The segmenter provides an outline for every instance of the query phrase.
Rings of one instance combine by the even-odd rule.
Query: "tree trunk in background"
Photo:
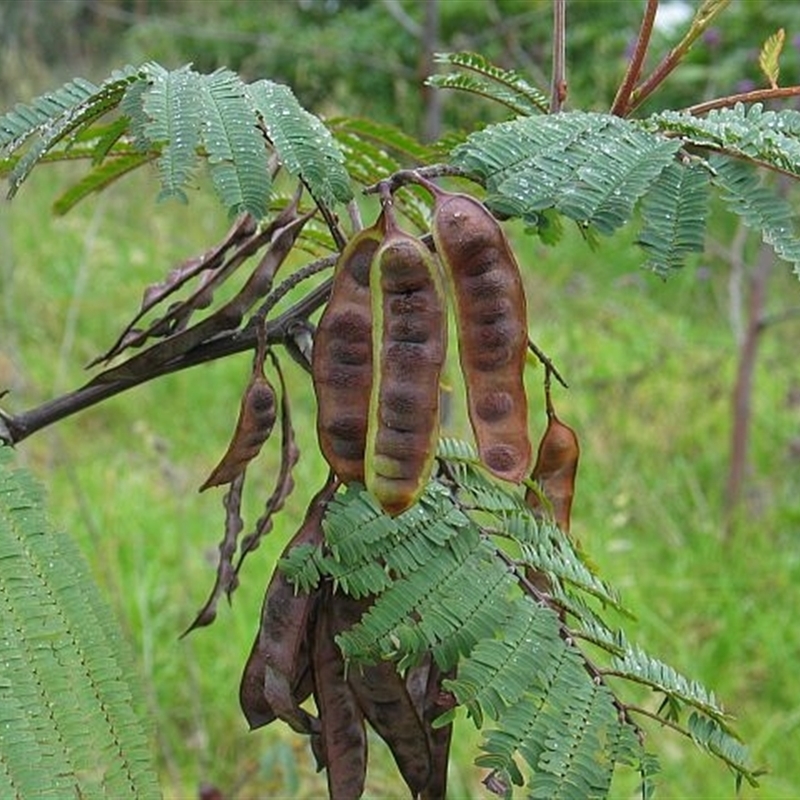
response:
[[[434,64],[433,57],[439,47],[439,0],[426,0],[421,44],[420,77],[421,82],[434,71]],[[431,142],[436,140],[440,137],[441,129],[441,92],[431,87],[422,84],[424,115],[422,137],[424,141]]]
[[[754,376],[759,342],[764,328],[764,313],[767,283],[775,258],[772,248],[762,243],[755,266],[746,281],[746,319],[742,337],[739,342],[739,352],[736,378],[732,394],[732,420],[730,457],[726,491],[726,536],[730,535],[742,497],[744,484],[748,473]]]

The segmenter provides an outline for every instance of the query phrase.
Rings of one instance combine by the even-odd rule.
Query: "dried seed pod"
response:
[[[268,587],[261,614],[260,628],[247,663],[240,688],[240,700],[244,714],[253,728],[266,724],[276,717],[285,721],[295,730],[301,733],[312,733],[315,728],[313,718],[299,706],[303,675],[308,659],[307,631],[309,618],[316,603],[317,595],[298,593],[282,572],[276,568]],[[303,523],[287,547],[285,552],[300,544],[319,544],[323,537],[321,523],[327,503],[336,490],[336,481],[329,479],[323,488],[311,501]],[[261,695],[256,687],[261,680]]]
[[[239,694],[240,706],[251,730],[268,725],[277,719],[277,715],[267,699],[264,690],[264,679],[267,663],[265,654],[259,647],[257,638],[247,662],[241,680]],[[291,692],[295,705],[299,707],[313,692],[313,679],[308,648],[304,642],[298,654],[291,682]]]
[[[211,487],[230,483],[243,472],[249,462],[256,457],[272,432],[276,419],[276,398],[274,389],[266,378],[263,368],[264,352],[260,345],[254,361],[251,377],[242,397],[239,414],[235,430],[227,450],[221,460],[200,488],[201,492]]]
[[[264,696],[263,683],[266,660],[262,651],[259,647],[259,641],[258,636],[254,643],[244,669],[240,683],[239,694],[240,706],[251,730],[270,724],[276,719],[276,715]]]
[[[526,491],[525,503],[537,513],[549,513],[557,526],[567,534],[570,529],[570,516],[580,451],[578,439],[575,431],[559,420],[552,405],[548,386],[546,390],[548,423],[539,446],[536,462],[531,475],[531,480],[537,482],[540,488],[541,495],[531,488]],[[550,511],[543,510],[542,497],[550,504]]]
[[[375,664],[350,666],[346,677],[361,709],[369,723],[390,748],[401,774],[413,797],[417,797],[429,783],[431,772],[431,756],[426,731],[409,694],[405,683],[392,662],[384,661]],[[369,599],[357,599],[341,594],[333,594],[330,606],[332,632],[334,637],[358,622],[371,603]]]
[[[431,777],[421,796],[421,800],[445,800],[447,792],[447,780],[449,759],[453,728],[452,723],[437,727],[433,727],[433,721],[444,713],[451,710],[455,705],[455,696],[441,688],[442,678],[454,679],[456,675],[455,668],[443,674],[437,664],[432,661],[430,667],[424,700],[424,721],[427,729],[431,754]]]
[[[377,253],[372,266],[374,379],[369,410],[369,424],[365,457],[366,486],[389,514],[399,514],[416,500],[429,478],[435,455],[439,424],[440,377],[446,350],[446,323],[444,294],[437,266],[431,253],[421,241],[399,229],[387,212],[387,234]]]
[[[373,378],[372,351],[372,311],[369,284],[371,263],[383,236],[383,220],[381,216],[373,227],[364,229],[352,238],[337,261],[330,298],[317,326],[312,354],[312,372],[318,407],[317,416],[318,439],[322,453],[334,471],[344,483],[364,482],[364,455],[370,392]]]
[[[466,384],[468,411],[481,459],[490,471],[498,477],[515,482],[520,482],[529,470],[532,450],[527,431],[527,402],[523,378],[527,346],[526,302],[518,264],[501,227],[485,206],[470,195],[447,193],[425,180],[435,199],[432,228],[436,249],[447,270],[455,303],[461,366]]]
[[[330,594],[319,604],[312,651],[312,663],[314,675],[314,695],[320,719],[321,729],[317,759],[326,765],[329,795],[332,800],[355,800],[363,795],[367,761],[367,742],[364,718],[353,692],[345,677],[345,666],[341,652],[334,640],[330,620]]]

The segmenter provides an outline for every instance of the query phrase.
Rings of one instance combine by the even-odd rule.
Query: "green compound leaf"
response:
[[[0,449],[0,639],[3,656],[0,660],[0,796],[32,798],[139,798],[160,796],[150,751],[130,680],[135,670],[110,609],[104,604],[77,549],[66,536],[50,529],[45,521],[40,490],[25,471],[11,469],[10,451]]]
[[[727,718],[711,692],[631,644],[607,616],[622,609],[616,592],[595,574],[570,539],[556,527],[539,521],[514,490],[493,480],[479,465],[473,446],[446,438],[437,449],[442,470],[413,506],[397,517],[388,517],[361,485],[350,485],[330,501],[324,521],[325,544],[291,551],[280,566],[300,590],[332,580],[336,590],[369,601],[360,620],[336,639],[351,668],[390,659],[402,671],[433,658],[439,670],[450,675],[441,685],[484,733],[476,764],[490,771],[487,781],[502,794],[518,783],[531,798],[606,798],[615,769],[624,765],[639,772],[643,796],[650,797],[658,760],[644,749],[634,715],[656,716],[732,768],[741,779],[755,780],[745,748],[736,741]],[[658,714],[625,702],[625,690],[646,687],[668,700]],[[432,721],[435,729],[450,725],[457,711],[451,708]],[[531,568],[547,579],[537,586],[527,577]],[[693,715],[686,726],[680,722],[685,708]]]
[[[289,172],[303,179],[314,196],[326,204],[350,201],[352,194],[348,174],[344,167],[344,156],[330,132],[319,118],[310,113],[300,105],[289,87],[266,80],[261,80],[247,87],[248,98],[254,111],[263,122],[268,137],[275,149],[280,160]]]
[[[723,199],[732,211],[742,218],[747,225],[756,230],[760,230],[763,241],[772,247],[777,256],[793,264],[795,273],[800,277],[800,238],[797,231],[796,214],[791,204],[773,189],[761,182],[752,166],[722,156],[716,156],[709,161],[715,173],[713,183],[722,189]]]
[[[552,208],[588,228],[593,227],[602,234],[610,234],[630,220],[635,204],[650,188],[678,151],[681,143],[651,134],[628,122],[609,115],[573,112],[568,114],[522,118],[488,127],[472,135],[451,154],[455,165],[482,179],[489,193],[486,202],[507,213],[524,216]]]
[[[157,162],[162,187],[159,199],[175,197],[186,203],[188,201],[184,190],[196,167],[199,157],[198,151],[200,123],[199,76],[187,67],[172,71],[153,67],[150,74],[149,87],[142,98],[143,110],[148,119],[142,132],[147,141],[161,151]]]
[[[702,117],[679,111],[664,111],[643,120],[641,124],[645,129],[657,131],[679,137],[686,144],[744,158],[796,176],[800,175],[800,112],[792,109],[766,110],[760,102],[747,107],[740,103],[732,108],[715,109]]]
[[[643,227],[638,238],[638,244],[646,251],[648,258],[647,266],[659,275],[664,276],[682,266],[687,255],[704,251],[710,180],[709,170],[697,163],[674,162],[666,167],[652,186],[642,203]]]
[[[266,144],[256,125],[256,120],[249,103],[248,90],[235,73],[221,68],[200,83],[203,125],[201,135],[208,159],[210,173],[215,190],[231,216],[247,211],[258,219],[265,215],[270,195],[271,185]]]
[[[441,53],[435,56],[435,62],[455,67],[460,71],[452,73],[435,75],[428,78],[426,83],[437,88],[465,91],[499,103],[506,106],[519,115],[528,115],[547,113],[549,105],[547,94],[531,84],[516,72],[495,66],[480,54],[471,52]]]

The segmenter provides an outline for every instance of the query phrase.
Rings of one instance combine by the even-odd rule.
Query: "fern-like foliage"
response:
[[[710,164],[715,173],[713,181],[722,191],[723,198],[733,212],[740,216],[747,225],[761,232],[764,242],[770,245],[778,256],[793,264],[795,273],[800,277],[800,240],[797,229],[795,211],[786,199],[762,183],[752,166],[716,155],[710,159]]]
[[[720,724],[725,723],[725,713],[718,703],[715,697],[696,681],[691,681],[678,673],[671,667],[658,660],[651,657],[637,648],[628,646],[623,656],[614,658],[611,669],[627,679],[645,684],[657,691],[661,691],[673,698],[692,705]]]
[[[790,205],[777,192],[760,183],[753,169],[742,164],[735,156],[800,176],[800,112],[769,112],[739,108],[714,112],[705,119],[668,111],[642,122],[625,121],[608,115],[577,113],[521,118],[486,128],[472,135],[451,153],[453,162],[486,185],[488,192],[487,202],[501,212],[533,219],[549,208],[601,234],[610,234],[633,219],[637,204],[643,221],[637,241],[647,254],[647,265],[662,276],[682,265],[688,255],[703,251],[710,188],[720,189],[730,208],[758,231],[780,257],[797,266],[800,244]],[[684,146],[723,152],[703,158],[677,157]]]
[[[800,177],[800,112],[792,110],[766,111],[761,104],[711,110],[705,117],[677,111],[663,111],[642,120],[623,120],[611,115],[576,112],[546,116],[546,97],[519,76],[488,63],[483,57],[468,53],[440,54],[439,61],[459,68],[455,73],[431,77],[430,85],[475,93],[511,108],[519,118],[478,130],[452,151],[451,162],[484,184],[489,191],[487,202],[500,214],[523,217],[537,229],[544,242],[553,243],[560,237],[553,211],[579,223],[588,235],[609,234],[631,221],[638,206],[643,223],[637,241],[646,252],[648,268],[663,276],[684,264],[688,255],[702,251],[710,188],[723,186],[724,178],[712,182],[709,160],[689,158],[685,150],[699,151],[707,159],[717,153]],[[786,225],[786,212],[777,196],[767,202],[767,189],[759,189],[758,203],[730,202],[731,208],[749,224],[758,226],[778,255],[796,264],[797,239],[792,225]],[[777,64],[772,57],[769,75],[777,75]]]
[[[279,164],[304,181],[310,192],[322,203],[348,202],[352,194],[343,154],[332,135],[319,119],[302,108],[288,88],[265,80],[247,85],[231,70],[221,69],[207,76],[187,66],[171,71],[151,62],[137,68],[129,67],[112,75],[99,86],[83,80],[73,80],[57,91],[43,96],[0,117],[0,149],[5,157],[0,163],[0,172],[10,172],[10,195],[15,192],[36,164],[48,159],[83,157],[92,160],[93,170],[63,196],[56,209],[65,210],[90,193],[102,189],[134,168],[155,159],[161,182],[161,196],[186,200],[185,191],[201,163],[206,162],[216,193],[231,216],[246,211],[259,218],[265,214],[271,195],[270,151]],[[116,114],[112,122],[98,125],[101,116]]]
[[[60,118],[64,113],[78,107],[96,94],[99,88],[91,82],[77,77],[63,85],[60,89],[42,95],[29,104],[18,103],[14,109],[0,118],[0,146],[13,150],[32,135],[43,130],[51,124],[51,120]]]
[[[800,177],[800,112],[789,109],[776,111],[764,110],[762,104],[756,103],[748,107],[740,103],[734,107],[712,110],[705,116],[697,116],[684,112],[666,111],[653,115],[642,123],[648,128],[680,137],[686,145],[723,151],[731,155],[739,156]]]
[[[711,754],[726,762],[734,771],[738,771],[738,765],[745,762],[748,756],[746,748],[735,738],[729,735],[727,730],[714,719],[693,712],[688,716],[687,727],[690,735],[699,746]],[[737,774],[737,784],[741,779]]]
[[[457,71],[429,79],[434,87],[467,90],[509,107],[518,118],[477,131],[451,148],[422,146],[402,131],[367,120],[339,119],[328,125],[301,107],[288,87],[265,80],[247,84],[228,69],[204,75],[187,66],[171,71],[153,63],[118,70],[99,86],[78,78],[0,117],[0,172],[9,174],[11,196],[38,163],[62,159],[89,159],[92,169],[55,202],[60,213],[151,160],[157,163],[162,196],[184,199],[200,165],[207,165],[216,194],[231,215],[246,211],[261,219],[269,206],[274,168],[281,166],[303,182],[318,201],[327,205],[350,200],[352,182],[369,186],[399,170],[429,165],[443,158],[487,186],[489,205],[499,212],[531,221],[545,242],[559,239],[559,215],[576,221],[588,235],[611,234],[641,214],[639,240],[651,269],[665,276],[703,248],[709,190],[721,188],[733,210],[758,229],[779,255],[797,265],[798,240],[784,201],[761,186],[751,202],[740,191],[725,176],[738,168],[722,168],[718,157],[744,159],[800,178],[800,111],[765,111],[760,104],[713,110],[705,116],[667,110],[642,120],[625,120],[606,114],[575,112],[547,115],[547,96],[515,72],[497,67],[476,53],[439,54],[438,61]],[[428,199],[412,190],[397,197],[400,210],[421,230],[426,226]]]
[[[263,139],[254,123],[245,87],[237,76],[228,70],[215,71],[201,86],[202,103],[206,116],[203,140],[208,156],[210,172],[214,186],[224,205],[234,213],[241,211],[264,211],[270,194],[271,178]]]
[[[156,797],[159,792],[148,745],[131,689],[132,663],[111,612],[103,602],[76,548],[64,535],[50,529],[45,521],[40,491],[26,472],[10,469],[10,452],[0,449],[0,637],[3,646],[0,661],[0,796],[34,798],[91,797],[95,798]]]
[[[753,167],[761,166],[800,178],[800,112],[793,110],[770,111],[757,103],[747,107],[739,103],[735,107],[712,110],[704,118],[683,112],[667,111],[654,115],[643,122],[645,128],[680,138],[685,146],[709,152],[707,163],[712,185],[720,190],[730,209],[742,218],[746,224],[761,232],[763,240],[773,247],[776,254],[794,265],[795,272],[799,274],[800,241],[791,206],[777,191],[759,180]],[[699,189],[701,178],[697,175],[694,186]],[[688,204],[700,202],[699,192],[695,201],[687,199]],[[664,264],[664,254],[658,254],[658,262]],[[649,247],[649,237],[642,242]]]
[[[469,92],[504,105],[519,115],[529,115],[548,112],[549,102],[547,95],[513,70],[508,70],[497,67],[480,54],[471,52],[439,53],[434,57],[437,63],[455,67],[457,71],[450,73],[433,75],[427,79],[426,84],[441,89],[451,89]]]
[[[288,87],[264,79],[247,87],[248,96],[264,126],[280,160],[290,173],[303,179],[314,195],[326,203],[332,204],[336,201],[348,201],[352,196],[347,173],[342,166],[344,157],[328,130],[319,119],[302,108]]]
[[[638,243],[647,253],[648,267],[658,274],[664,275],[681,266],[688,254],[703,252],[710,188],[710,171],[701,164],[675,162],[668,165],[659,175],[642,201],[643,225],[638,237]]]
[[[523,784],[524,778],[518,761],[523,760],[529,772],[533,772],[528,784],[530,798],[606,798],[616,764],[621,763],[638,766],[642,749],[633,729],[620,720],[612,693],[605,685],[587,680],[579,655],[561,640],[555,631],[555,639],[543,639],[546,658],[545,671],[537,676],[536,684],[522,694],[513,705],[506,703],[498,715],[495,727],[489,730],[476,763],[492,770],[506,783]],[[448,684],[458,698],[461,679]]]
[[[645,757],[633,727],[622,722],[614,696],[605,684],[589,681],[579,652],[563,638],[558,618],[553,610],[522,597],[515,605],[501,637],[482,640],[460,666],[458,678],[444,683],[480,726],[486,714],[492,721],[476,763],[499,774],[505,783],[523,784],[524,778],[519,762],[520,757],[533,773],[529,786],[531,797],[605,797],[617,762],[636,766]]]
[[[366,491],[354,485],[341,492],[330,505],[325,519],[325,545],[298,548],[281,561],[281,568],[300,589],[308,590],[328,578],[348,594],[373,600],[359,623],[338,637],[344,655],[354,662],[394,661],[404,670],[431,654],[442,671],[458,670],[443,686],[486,733],[477,761],[499,785],[526,784],[529,797],[605,797],[615,768],[624,764],[639,771],[649,792],[654,759],[643,748],[635,715],[652,713],[625,703],[615,684],[641,684],[667,698],[663,720],[727,763],[746,780],[756,781],[745,751],[732,734],[726,715],[710,692],[628,642],[623,633],[604,620],[609,608],[620,608],[617,592],[596,577],[567,537],[555,527],[536,518],[514,492],[498,485],[481,469],[471,445],[445,439],[438,450],[442,469],[417,504],[396,518],[385,516]],[[547,577],[547,590],[531,583],[529,569]],[[684,708],[693,713],[688,724],[679,721]],[[455,709],[437,720],[440,726],[452,720]],[[578,644],[591,643],[592,657]]]
[[[491,126],[470,136],[452,155],[455,164],[484,182],[489,192],[487,202],[505,213],[532,217],[550,207],[586,227],[608,235],[630,221],[636,203],[649,191],[667,166],[674,163],[681,142],[653,135],[631,123],[609,115],[576,112],[567,114],[521,118]]]
[[[40,158],[72,133],[82,130],[117,106],[131,83],[139,78],[139,74],[130,67],[114,74],[98,88],[88,81],[77,79],[68,83],[56,92],[41,96],[29,106],[19,105],[10,114],[0,118],[0,148],[12,153],[26,140],[33,138],[31,146],[11,171],[9,197],[13,196]]]
[[[187,67],[172,72],[153,65],[150,70],[150,88],[142,98],[142,107],[147,119],[143,129],[144,141],[154,144],[161,152],[158,163],[162,186],[161,197],[176,196],[186,202],[186,196],[182,189],[188,182],[199,158],[200,127],[199,76]],[[207,142],[217,142],[213,133],[206,138]],[[212,169],[215,162],[212,151],[210,158]],[[213,130],[213,121],[208,128]]]

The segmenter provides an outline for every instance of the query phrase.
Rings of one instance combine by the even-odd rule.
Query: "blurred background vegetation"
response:
[[[715,208],[706,254],[665,283],[643,271],[630,234],[602,240],[594,250],[571,228],[552,250],[510,226],[528,286],[531,335],[563,371],[571,387],[555,395],[560,415],[578,430],[583,446],[573,528],[604,576],[619,587],[638,619],[625,625],[631,639],[718,693],[768,774],[755,798],[791,798],[800,793],[800,694],[794,669],[800,654],[796,609],[800,606],[800,385],[795,342],[800,332],[800,285],[788,266],[765,257],[756,241]],[[250,363],[247,355],[161,379],[41,433],[20,446],[18,456],[48,484],[52,517],[78,539],[133,643],[144,684],[166,797],[193,797],[216,786],[227,798],[323,796],[325,779],[315,775],[306,745],[277,724],[250,735],[238,710],[237,683],[256,628],[261,598],[274,562],[324,473],[313,444],[313,398],[307,376],[288,364],[295,422],[304,456],[295,474],[298,488],[268,541],[248,560],[231,609],[223,608],[214,626],[178,640],[211,587],[223,517],[221,494],[196,492],[226,446]],[[249,79],[265,77],[288,82],[304,105],[324,115],[367,115],[428,139],[502,118],[502,109],[466,96],[433,95],[421,85],[436,51],[472,49],[548,88],[551,0],[350,0],[60,0],[0,0],[0,104],[5,109],[79,74],[100,81],[117,65],[153,60],[172,68],[191,61],[202,72],[226,65]],[[208,191],[197,191],[188,206],[157,203],[154,175],[137,174],[61,218],[51,218],[50,204],[74,171],[69,165],[37,170],[13,203],[0,206],[0,390],[11,390],[3,405],[19,411],[84,382],[83,366],[105,348],[138,304],[143,287],[223,235],[228,223]],[[687,105],[763,85],[756,60],[761,43],[782,26],[787,31],[780,84],[800,83],[800,4],[771,0],[735,0],[644,111]],[[630,0],[568,0],[568,108],[608,109],[645,4]],[[733,778],[690,745],[654,729],[651,744],[663,759],[661,798],[733,797]],[[466,721],[456,737],[450,792],[453,798],[481,796],[480,775],[469,763],[477,736]],[[744,480],[733,494],[730,485],[734,391],[749,380]],[[246,509],[253,521],[271,486],[279,454],[268,448],[252,469]],[[695,3],[663,2],[655,57],[673,45]],[[399,796],[387,757],[372,767],[368,785],[371,797]],[[544,428],[539,371],[530,370],[533,430]],[[629,797],[633,783],[622,778],[613,796]],[[465,433],[457,414],[452,433]]]

